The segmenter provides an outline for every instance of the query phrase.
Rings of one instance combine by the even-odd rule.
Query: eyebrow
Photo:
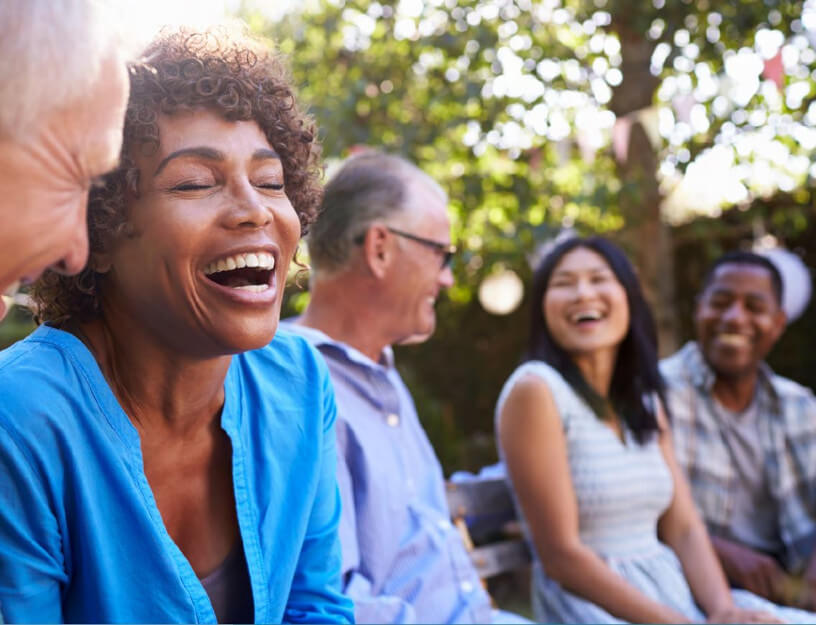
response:
[[[164,158],[159,164],[153,175],[155,177],[163,170],[168,163],[177,158],[188,156],[195,156],[205,160],[216,161],[221,161],[226,160],[226,154],[219,150],[205,146],[198,146],[196,147],[184,148],[173,152]],[[253,152],[251,159],[254,161],[271,159],[280,160],[279,156],[274,150],[267,148],[261,148]]]
[[[593,267],[595,268],[583,269],[557,269],[553,271],[552,276],[561,275],[570,276],[585,272],[592,274],[608,272],[611,272],[611,269],[607,267]]]

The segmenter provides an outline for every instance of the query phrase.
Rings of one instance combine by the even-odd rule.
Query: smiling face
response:
[[[775,296],[770,273],[764,267],[748,264],[726,263],[717,268],[708,286],[699,297],[695,313],[695,324],[698,342],[708,363],[718,375],[730,378],[755,375],[758,365],[766,356],[784,330],[785,316]]]
[[[555,267],[547,284],[542,305],[545,322],[554,341],[569,354],[573,356],[589,354],[596,351],[617,348],[628,332],[630,317],[626,292],[607,262],[601,255],[585,247],[578,247],[564,255]]]
[[[85,266],[88,250],[86,212],[88,193],[92,180],[116,166],[122,141],[122,127],[128,92],[128,84],[125,66],[118,58],[111,58],[104,64],[98,81],[81,100],[47,118],[36,135],[25,141],[9,139],[0,142],[0,277],[0,294],[19,281],[32,282],[48,267],[60,273],[76,273]]]
[[[128,201],[129,222],[135,234],[120,241],[109,255],[96,258],[95,265],[101,270],[109,269],[103,287],[103,315],[110,324],[121,316],[130,318],[119,323],[138,324],[173,350],[203,358],[262,347],[271,340],[277,328],[286,274],[300,235],[300,221],[286,194],[282,164],[257,124],[251,121],[230,122],[206,110],[159,118],[160,148],[148,157],[136,151],[133,156],[139,171],[138,196]]]
[[[392,307],[395,322],[392,343],[407,341],[419,342],[433,335],[436,323],[435,303],[440,291],[451,286],[454,282],[451,268],[442,266],[443,252],[414,240],[391,233],[392,242],[396,249],[396,254],[392,272],[387,282],[394,291],[394,303]],[[403,231],[450,247],[450,222],[447,212],[446,198],[442,192],[419,176],[412,176],[406,183],[406,198],[403,212],[388,225]]]

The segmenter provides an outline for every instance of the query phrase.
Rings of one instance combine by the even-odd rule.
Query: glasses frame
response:
[[[386,230],[393,234],[410,240],[418,243],[436,251],[442,255],[442,261],[440,266],[440,270],[450,268],[454,257],[457,252],[457,248],[455,245],[443,243],[388,226],[385,226]],[[365,233],[357,236],[353,241],[357,244],[362,244],[365,238]]]

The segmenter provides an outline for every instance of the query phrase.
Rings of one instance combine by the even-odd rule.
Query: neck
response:
[[[184,435],[204,427],[211,427],[219,417],[224,400],[223,385],[231,360],[229,355],[205,359],[190,357],[172,351],[138,324],[110,324],[103,318],[78,326],[98,362],[103,373],[124,410],[138,430],[163,428],[167,432]]]
[[[757,369],[745,375],[729,377],[717,374],[715,382],[713,386],[712,392],[717,401],[725,408],[734,412],[740,412],[746,409],[752,402],[755,394],[758,377]]]
[[[573,361],[590,387],[600,396],[604,398],[608,396],[617,356],[617,348],[608,348],[610,349],[597,350],[590,353],[573,355]]]
[[[315,280],[311,286],[311,296],[309,305],[299,320],[299,324],[319,330],[335,340],[353,347],[377,363],[385,347],[392,343],[384,324],[384,317],[381,312],[376,289],[369,288],[365,280],[349,273],[323,280]]]

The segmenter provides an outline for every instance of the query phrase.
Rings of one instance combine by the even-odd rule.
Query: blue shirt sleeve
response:
[[[62,622],[61,587],[67,580],[63,562],[59,524],[49,504],[44,481],[14,435],[0,423],[0,610],[7,623],[24,622],[54,623]]]
[[[352,601],[340,591],[340,544],[337,531],[341,512],[341,505],[336,476],[336,445],[335,430],[336,408],[333,390],[324,364],[321,359],[320,365],[323,406],[323,447],[320,471],[320,481],[309,520],[307,532],[302,548],[284,615],[284,621],[291,623],[354,623],[354,618]]]

